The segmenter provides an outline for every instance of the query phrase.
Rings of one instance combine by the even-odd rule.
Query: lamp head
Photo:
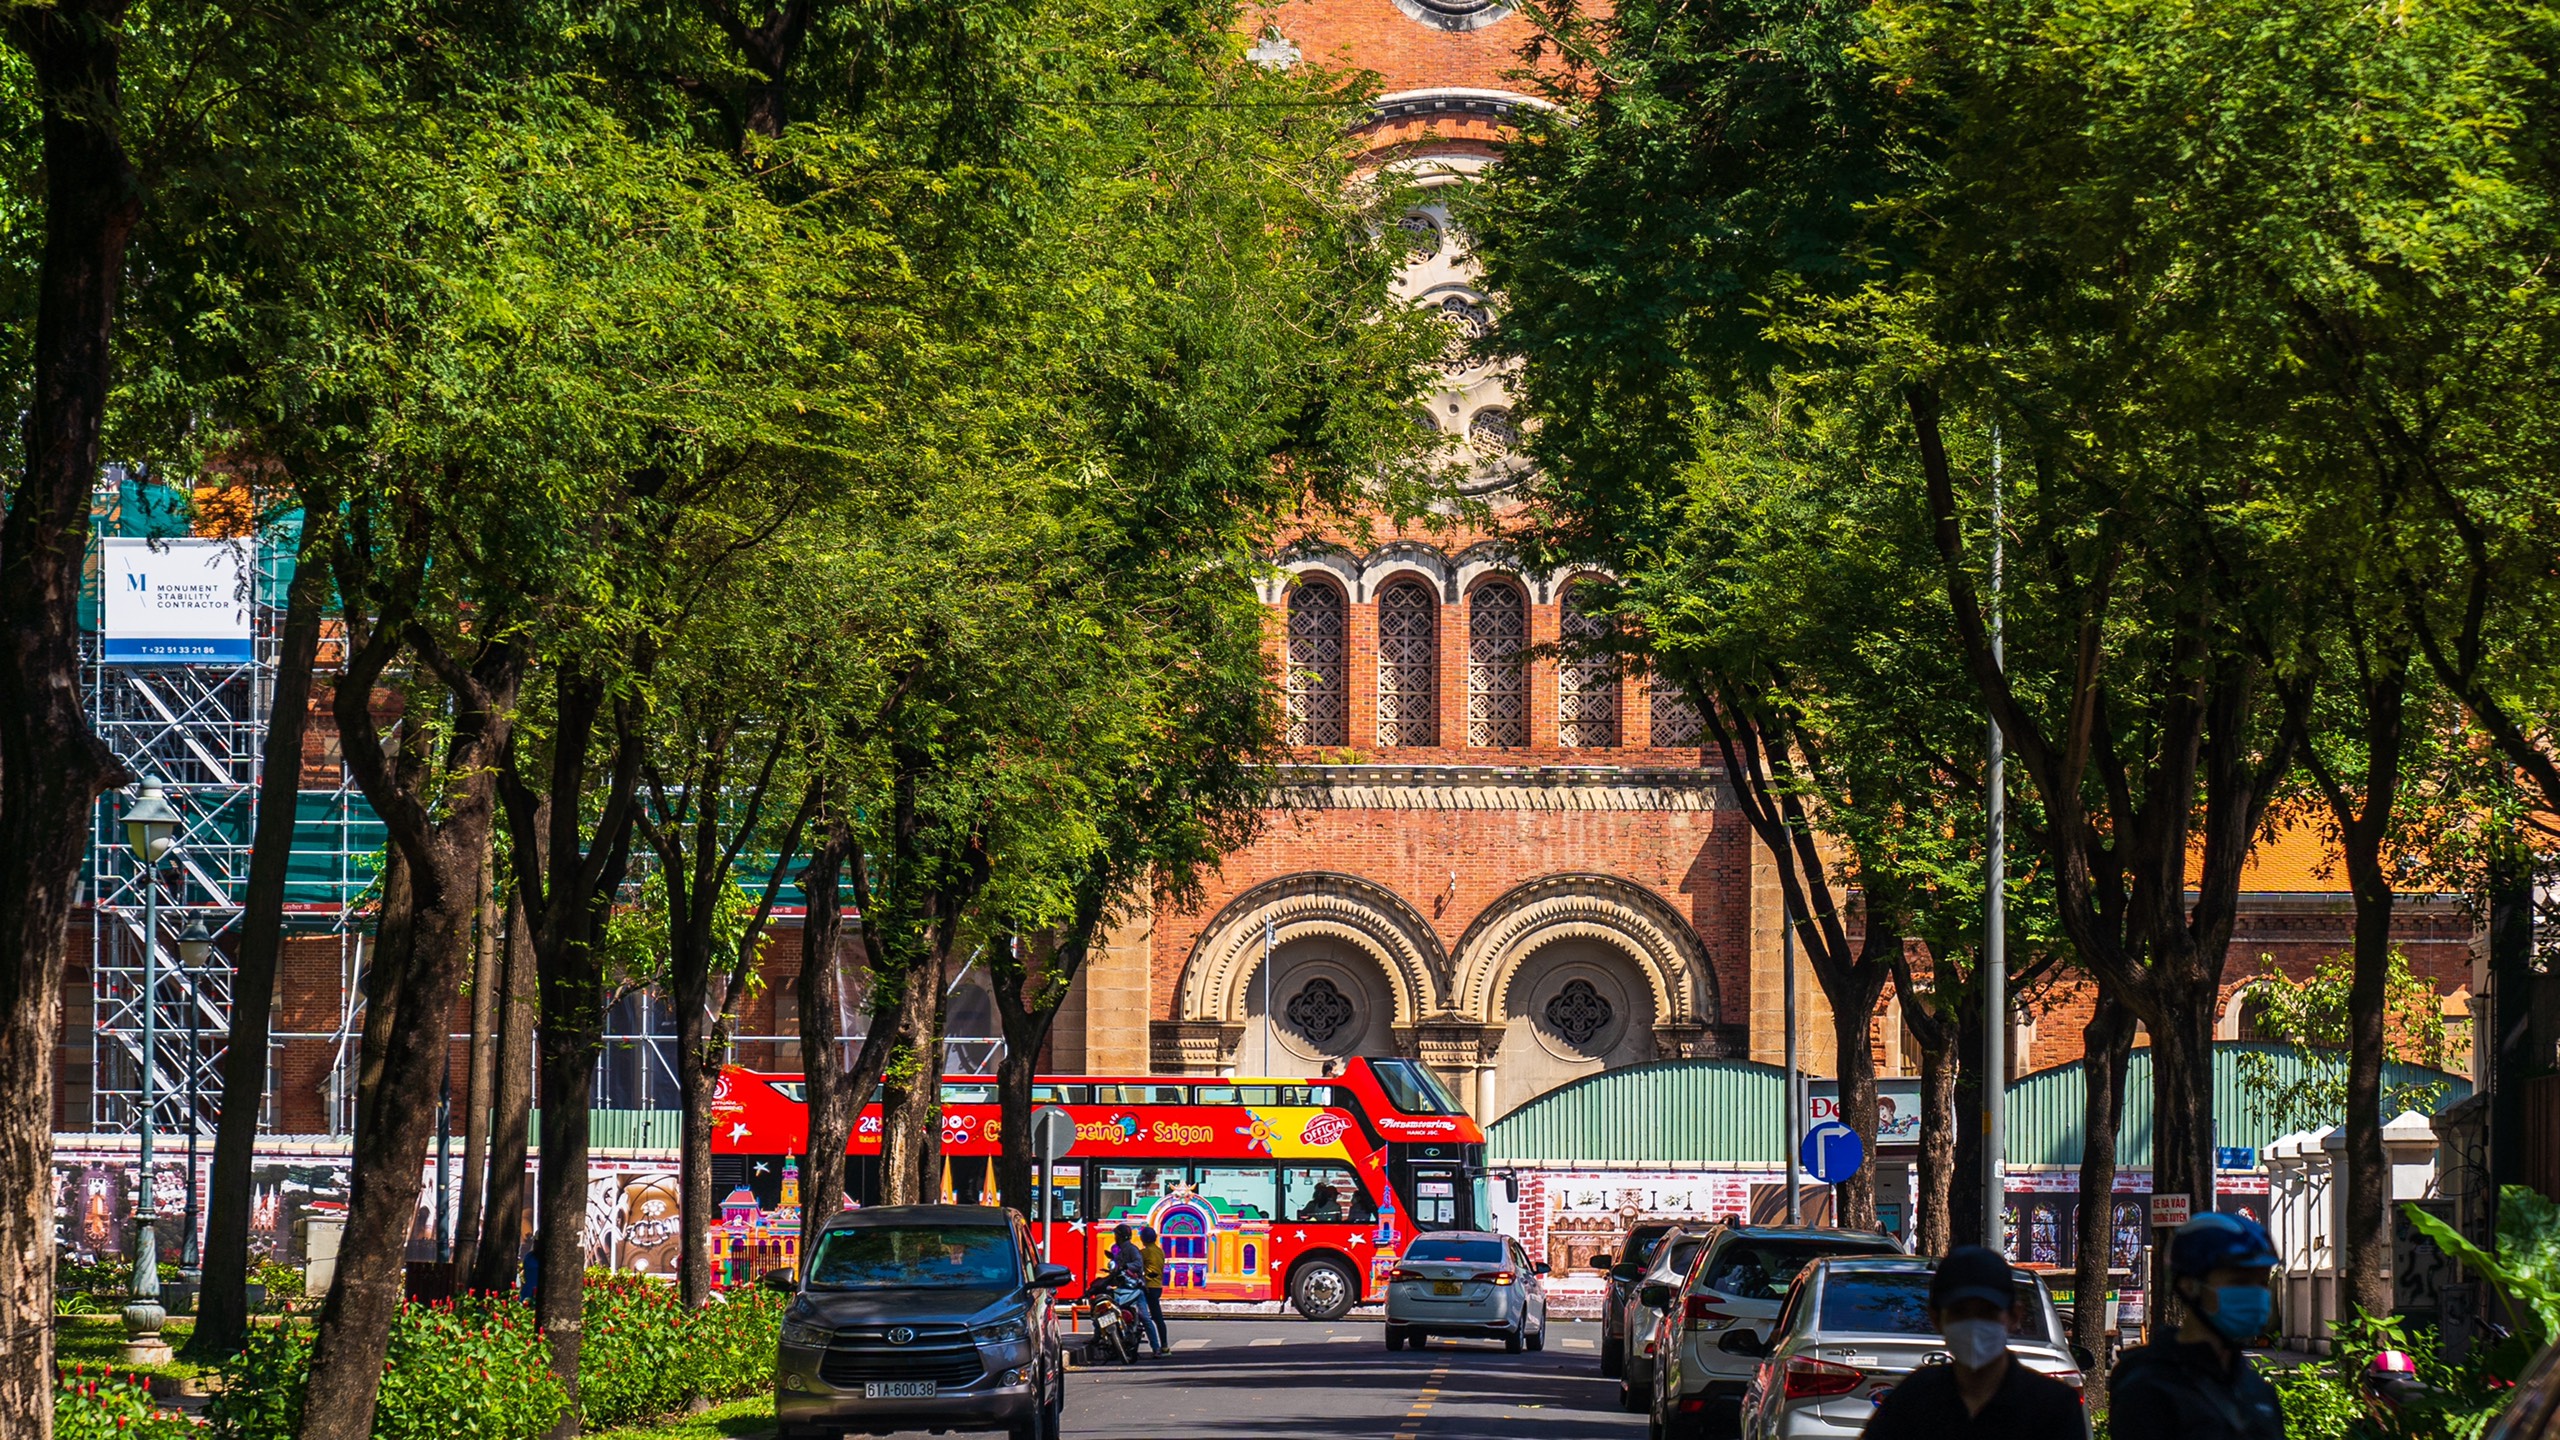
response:
[[[173,849],[182,818],[171,804],[157,781],[143,779],[138,797],[122,816],[130,851],[140,863],[147,867],[154,865]]]
[[[183,964],[190,969],[199,968],[205,964],[213,949],[213,935],[200,915],[191,919],[179,938],[177,948]]]

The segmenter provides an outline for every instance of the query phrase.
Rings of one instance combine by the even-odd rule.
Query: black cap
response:
[[[1930,1306],[1940,1310],[1961,1300],[1975,1299],[1986,1301],[2006,1311],[2014,1304],[2014,1271],[2008,1259],[1982,1246],[1964,1246],[1951,1251],[1937,1264],[1930,1287]]]

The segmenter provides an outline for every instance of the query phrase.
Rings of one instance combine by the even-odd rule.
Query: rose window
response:
[[[1292,1026],[1317,1045],[1328,1045],[1356,1019],[1356,1006],[1330,980],[1319,977],[1308,981],[1288,1002],[1285,1013]]]
[[[1575,979],[1568,982],[1545,1006],[1545,1018],[1555,1033],[1576,1047],[1586,1047],[1610,1026],[1615,1018],[1613,1008],[1588,980]]]

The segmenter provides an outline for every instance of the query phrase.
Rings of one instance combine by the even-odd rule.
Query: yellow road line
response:
[[[1449,1372],[1447,1364],[1443,1363],[1434,1370],[1405,1417],[1405,1428],[1393,1435],[1392,1440],[1417,1440],[1420,1427],[1439,1398],[1443,1384]]]

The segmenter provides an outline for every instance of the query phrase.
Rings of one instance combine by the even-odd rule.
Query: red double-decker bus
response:
[[[1395,1259],[1417,1231],[1489,1226],[1483,1133],[1427,1068],[1401,1059],[1354,1060],[1336,1075],[1313,1080],[1087,1076],[1044,1076],[1035,1083],[1034,1105],[1064,1107],[1076,1122],[1076,1146],[1057,1171],[1054,1215],[1047,1232],[1053,1259],[1092,1276],[1119,1223],[1153,1225],[1168,1255],[1168,1299],[1289,1302],[1310,1318],[1331,1319],[1382,1293]],[[723,1072],[714,1101],[714,1183],[722,1199],[714,1272],[731,1283],[794,1262],[799,1228],[798,1166],[808,1141],[802,1077],[733,1067]],[[942,1089],[946,1193],[968,1201],[993,1194],[993,1160],[1002,1146],[996,1081],[953,1077]],[[877,1202],[880,1112],[875,1102],[859,1114],[848,1149],[848,1202]]]

